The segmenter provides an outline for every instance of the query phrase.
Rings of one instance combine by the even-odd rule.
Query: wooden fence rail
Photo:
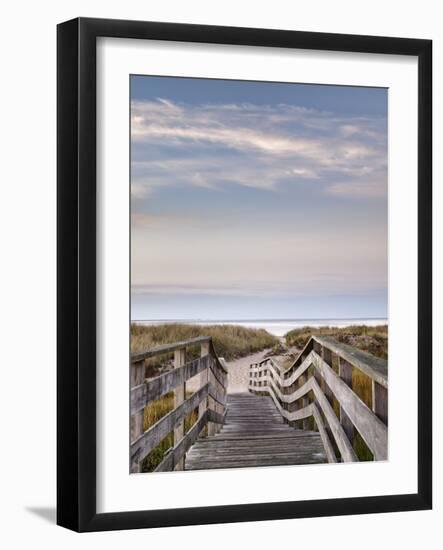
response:
[[[174,444],[155,471],[183,470],[186,452],[206,428],[208,435],[214,435],[224,422],[226,410],[226,392],[227,372],[223,360],[218,358],[214,351],[211,337],[200,337],[189,340],[161,346],[131,355],[131,389],[130,393],[131,425],[130,472],[140,472],[144,458],[170,433],[174,434]],[[174,391],[174,409],[145,431],[143,428],[145,406],[163,397],[171,391]],[[152,379],[145,379],[145,363],[147,359],[166,353],[174,353],[174,369]],[[199,374],[200,388],[187,398],[186,384],[189,380]],[[185,417],[198,408],[198,419],[185,434]],[[186,362],[186,349],[200,345],[200,357]]]
[[[308,421],[312,417],[320,434],[329,462],[351,462],[359,460],[353,447],[357,431],[376,460],[386,460],[388,455],[388,387],[387,362],[328,337],[313,336],[290,368],[285,372],[276,361],[270,358],[250,366],[249,392],[257,394],[269,394],[283,418],[289,423],[305,430],[310,426]],[[353,374],[355,370],[363,374],[371,385],[370,399],[364,402],[353,389]]]

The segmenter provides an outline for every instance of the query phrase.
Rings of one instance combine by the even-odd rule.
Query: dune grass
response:
[[[131,351],[135,352],[163,344],[194,338],[200,336],[207,336],[212,337],[215,350],[218,355],[223,357],[228,361],[239,358],[278,344],[278,339],[263,329],[256,329],[248,328],[237,325],[206,325],[175,323],[162,324],[149,326],[133,323],[131,327]]]
[[[135,323],[131,325],[131,352],[138,352],[164,344],[185,340],[201,336],[207,336],[212,337],[214,348],[217,355],[228,361],[246,356],[264,349],[271,348],[279,343],[279,339],[262,329],[256,329],[248,328],[237,325],[206,325],[175,323],[160,324],[147,326]],[[147,376],[154,376],[163,369],[172,366],[172,355],[162,355],[151,359],[146,362],[147,368]],[[200,352],[199,345],[187,349],[187,359],[193,359],[199,356]]]
[[[326,335],[334,337],[338,341],[347,344],[367,352],[377,357],[387,359],[388,355],[388,325],[369,326],[363,325],[353,325],[346,327],[315,327],[307,326],[289,331],[285,336],[286,344],[290,347],[296,347],[301,350],[312,335]]]
[[[144,410],[144,418],[143,427],[144,431],[148,429],[174,408],[174,397],[172,391],[160,399],[150,403]],[[173,432],[170,432],[144,459],[142,465],[142,472],[152,472],[160,463],[168,450],[173,447]],[[185,433],[190,430],[198,418],[198,407],[185,417],[184,427]],[[192,394],[187,393],[186,398]]]

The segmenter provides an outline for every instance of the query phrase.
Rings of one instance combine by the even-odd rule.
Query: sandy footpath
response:
[[[265,355],[271,350],[269,348],[261,351],[226,363],[227,371],[228,369],[227,393],[241,393],[248,392],[249,374],[249,368],[252,363],[257,363],[263,360]],[[200,386],[199,376],[197,376],[187,382],[186,387],[188,391],[196,391]],[[279,361],[283,361],[285,357],[279,356],[273,356],[273,359]],[[297,352],[296,348],[290,348],[291,352],[295,353]]]
[[[248,392],[249,368],[250,364],[261,361],[269,350],[267,349],[230,362],[226,362],[226,366],[228,371],[228,375],[227,392],[230,393]],[[200,386],[199,374],[185,383],[187,391],[194,392],[198,390]]]
[[[246,392],[248,391],[249,375],[249,368],[252,363],[260,362],[270,350],[266,349],[248,356],[228,362],[226,364],[228,371],[228,376],[227,393],[235,393]]]

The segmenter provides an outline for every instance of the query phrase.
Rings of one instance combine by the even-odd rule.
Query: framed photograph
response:
[[[432,504],[432,300],[431,215],[432,181],[432,44],[430,40],[80,18],[58,25],[58,524],[77,531],[92,531],[429,509]]]

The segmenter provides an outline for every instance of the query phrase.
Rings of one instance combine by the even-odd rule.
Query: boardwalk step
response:
[[[319,433],[312,431],[297,430],[284,423],[271,398],[249,394],[232,394],[228,396],[226,422],[221,431],[213,436],[200,438],[189,451],[186,457],[185,468],[189,470],[252,467],[304,464],[314,464],[327,462],[326,457]]]

